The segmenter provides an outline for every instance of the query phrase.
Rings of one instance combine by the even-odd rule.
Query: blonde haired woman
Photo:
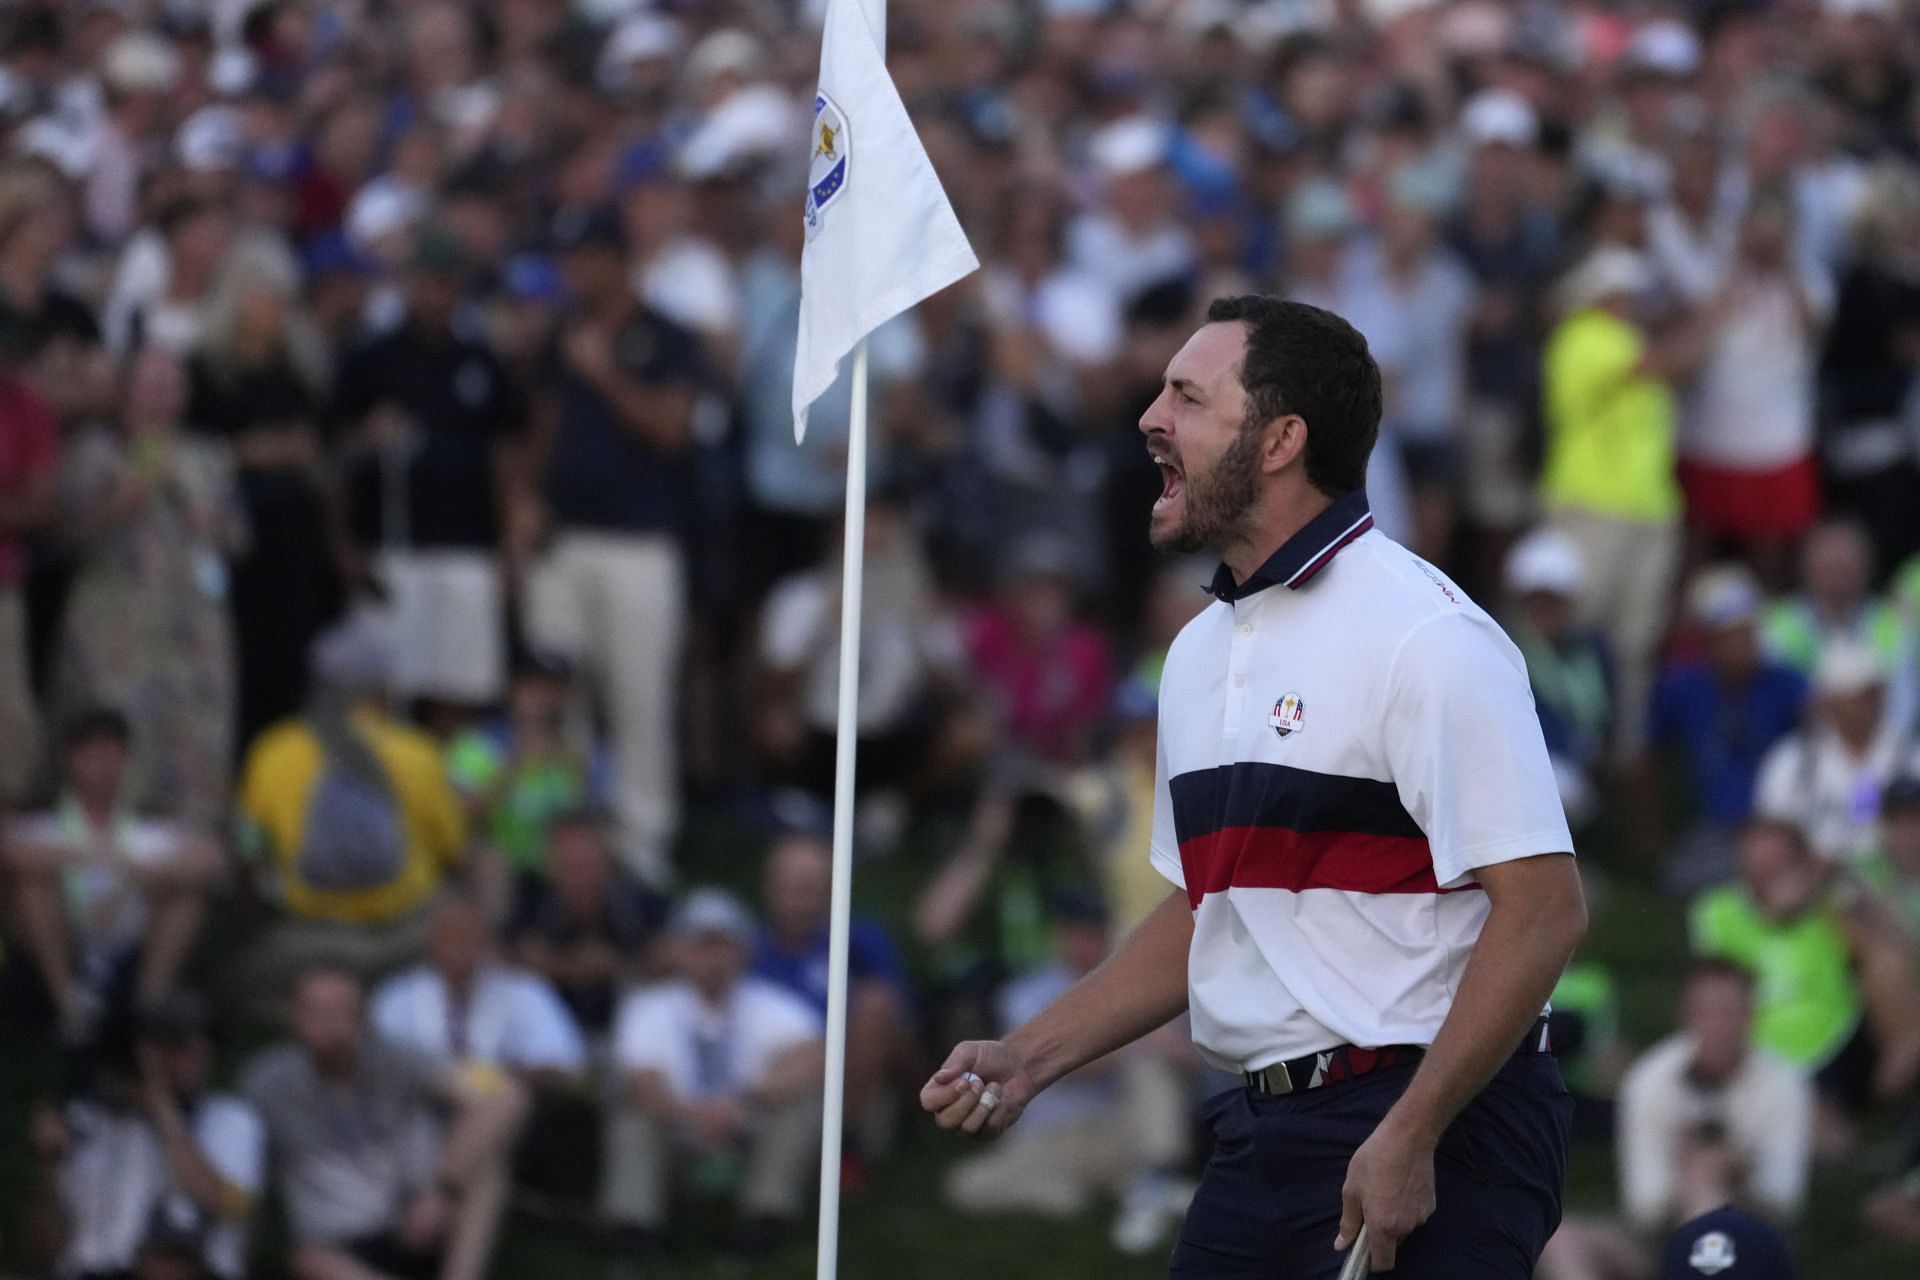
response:
[[[316,427],[320,390],[326,376],[324,349],[300,307],[298,277],[290,265],[270,254],[238,253],[230,260],[208,302],[205,331],[188,369],[192,391],[186,418],[195,432],[230,446],[249,537],[231,560],[231,601],[237,649],[239,742],[246,743],[268,724],[298,711],[306,692],[306,654],[313,639],[339,611],[340,594],[330,477]]]

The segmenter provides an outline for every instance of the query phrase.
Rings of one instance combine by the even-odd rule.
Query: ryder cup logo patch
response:
[[[845,191],[848,175],[850,137],[845,116],[826,94],[818,93],[816,99],[811,139],[808,182],[804,211],[806,237],[810,241],[822,227],[825,211]]]
[[[1298,694],[1290,692],[1284,695],[1275,705],[1269,717],[1269,722],[1278,736],[1284,738],[1303,729],[1304,702]]]
[[[1702,1235],[1694,1244],[1688,1260],[1691,1267],[1703,1275],[1714,1276],[1732,1267],[1736,1260],[1734,1245],[1730,1237],[1718,1231]]]

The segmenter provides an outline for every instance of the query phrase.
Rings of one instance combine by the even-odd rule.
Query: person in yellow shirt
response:
[[[1676,410],[1672,383],[1696,365],[1723,304],[1712,302],[1659,341],[1649,336],[1638,317],[1639,304],[1655,283],[1652,268],[1641,254],[1612,244],[1597,248],[1569,272],[1558,289],[1563,316],[1546,344],[1543,373],[1546,450],[1542,487],[1550,522],[1579,546],[1585,581],[1579,604],[1585,621],[1604,630],[1617,665],[1619,694],[1614,746],[1617,756],[1631,756],[1641,738],[1656,656],[1680,560],[1682,496],[1675,476]]]
[[[317,963],[342,967],[371,980],[414,962],[423,954],[430,904],[466,851],[466,817],[431,738],[391,717],[386,700],[393,655],[385,624],[363,614],[321,635],[311,651],[315,691],[304,715],[268,728],[251,746],[244,765],[239,802],[243,849],[253,855],[263,896],[282,910],[241,968],[249,1001],[275,1000],[294,974]]]

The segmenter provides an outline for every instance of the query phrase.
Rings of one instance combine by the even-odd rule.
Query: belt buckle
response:
[[[1280,1061],[1254,1072],[1247,1073],[1257,1082],[1258,1090],[1268,1096],[1286,1096],[1297,1090],[1286,1062]]]

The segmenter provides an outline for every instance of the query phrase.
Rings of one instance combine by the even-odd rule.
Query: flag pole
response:
[[[848,979],[858,686],[867,475],[868,343],[863,337],[853,352],[844,532],[835,781],[833,819],[829,972],[820,1176],[817,1280],[834,1280],[837,1275],[848,992]]]

